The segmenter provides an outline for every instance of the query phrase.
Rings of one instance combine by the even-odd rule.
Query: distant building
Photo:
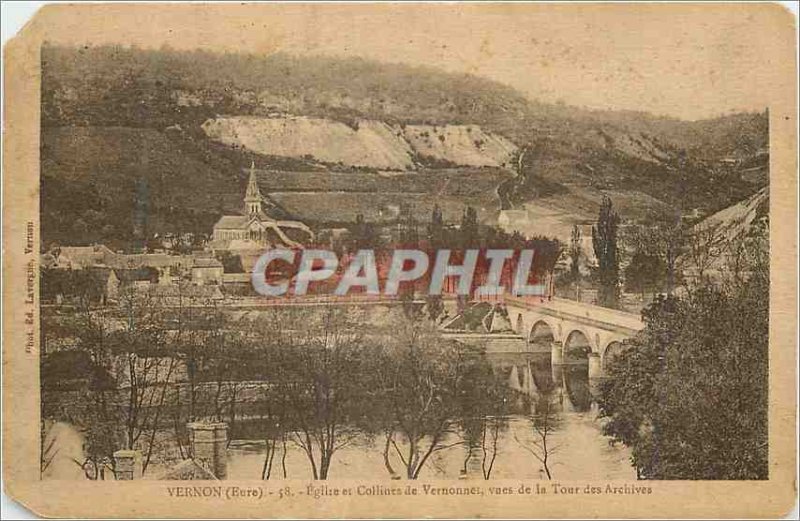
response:
[[[138,270],[149,268],[156,271],[155,282],[166,284],[174,282],[173,278],[189,270],[193,263],[193,256],[170,255],[165,253],[131,254],[117,253],[100,244],[89,246],[66,246],[55,248],[51,251],[41,256],[42,267],[64,269],[82,269],[102,267],[118,270]]]
[[[519,210],[501,210],[497,221],[500,228],[507,232],[512,232],[516,230],[516,226],[522,224],[527,224],[529,221],[529,213],[526,208]]]
[[[193,284],[198,285],[218,285],[223,283],[223,265],[220,261],[212,257],[204,258],[195,258],[191,270],[191,279]]]
[[[313,239],[313,233],[303,222],[293,221],[280,221],[266,214],[264,210],[264,199],[259,188],[257,176],[253,164],[250,171],[250,175],[244,199],[244,212],[240,215],[223,215],[214,226],[212,243],[209,248],[215,251],[236,251],[261,250],[277,247],[301,248],[303,244]]]
[[[112,270],[119,282],[121,287],[126,288],[131,286],[140,287],[145,287],[159,282],[159,272],[156,268],[150,267],[140,267],[138,268],[120,268]]]
[[[118,255],[107,247],[103,245],[93,245],[91,246],[65,246],[56,248],[52,254],[55,260],[55,267],[70,269],[78,269],[87,268],[93,266],[105,266],[112,267],[114,258]]]

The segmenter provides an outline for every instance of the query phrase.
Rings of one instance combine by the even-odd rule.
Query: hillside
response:
[[[709,215],[755,193],[768,184],[768,127],[766,114],[740,114],[689,123],[642,113],[598,111],[535,102],[506,86],[474,76],[449,74],[433,69],[329,57],[263,56],[105,47],[75,49],[47,46],[42,48],[42,168],[43,238],[83,243],[102,239],[124,245],[145,227],[148,234],[208,230],[220,213],[238,209],[249,162],[269,171],[379,174],[381,170],[416,170],[422,175],[401,177],[378,198],[352,196],[366,183],[364,178],[336,178],[337,189],[312,189],[291,176],[276,176],[287,184],[270,186],[276,212],[316,221],[342,223],[358,206],[368,218],[385,220],[405,199],[414,202],[421,219],[427,219],[429,191],[426,175],[453,180],[448,186],[472,183],[472,178],[454,179],[452,173],[488,168],[469,194],[446,194],[447,215],[457,219],[464,204],[476,205],[484,222],[495,223],[501,209],[528,209],[536,229],[536,215],[557,216],[562,228],[594,218],[602,193],[610,195],[626,220],[645,220],[676,207]],[[345,204],[339,215],[321,215]],[[511,163],[507,173],[495,168]]]
[[[247,177],[241,167],[220,155],[205,154],[186,136],[166,133],[155,130],[118,127],[59,127],[43,129],[41,144],[42,243],[86,244],[102,242],[116,248],[127,248],[135,237],[135,223],[144,235],[184,232],[208,233],[221,213],[239,210]]]

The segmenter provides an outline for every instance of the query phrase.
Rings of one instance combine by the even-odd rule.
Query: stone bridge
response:
[[[493,332],[487,336],[499,341],[506,337],[515,344],[521,338],[526,340],[523,352],[550,353],[552,366],[588,363],[590,377],[600,377],[607,362],[622,349],[621,341],[634,335],[645,326],[638,315],[559,298],[525,297],[503,295],[488,300],[505,306],[515,334],[499,335]],[[267,299],[260,297],[241,297],[219,302],[225,308],[244,311],[280,307],[351,306],[387,306],[404,304],[399,297],[387,297],[383,295],[362,295],[342,297],[328,295]],[[444,295],[446,306],[455,307],[455,298],[450,295]],[[415,303],[422,306],[426,301],[419,298]],[[208,303],[196,303],[197,307],[206,307]],[[518,352],[516,346],[513,351]]]
[[[548,300],[539,298],[507,296],[504,300],[509,318],[516,333],[525,337],[530,352],[550,352],[552,365],[584,363],[588,360],[590,378],[600,377],[607,362],[621,351],[623,340],[632,336],[642,329],[644,325],[639,316],[620,311],[558,298]]]

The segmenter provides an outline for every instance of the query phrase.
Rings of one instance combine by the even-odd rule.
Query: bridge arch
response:
[[[579,362],[588,360],[588,356],[592,351],[592,349],[589,338],[586,333],[579,329],[574,329],[566,335],[563,347],[563,358],[565,363],[574,362]]]
[[[624,351],[625,348],[623,343],[617,340],[613,340],[608,343],[604,350],[602,354],[602,364],[605,369],[609,364]]]
[[[555,331],[545,320],[537,320],[533,325],[528,335],[528,344],[538,346],[539,350],[546,351],[550,349],[552,344],[555,340]]]

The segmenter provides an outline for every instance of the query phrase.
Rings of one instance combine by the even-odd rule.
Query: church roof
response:
[[[247,216],[243,215],[234,215],[222,216],[214,226],[214,229],[237,230],[245,229],[252,219],[255,217],[261,222],[276,223],[276,221],[264,213],[262,212],[256,215]]]
[[[215,229],[241,229],[245,227],[249,221],[249,217],[241,215],[225,215],[227,216],[222,216],[219,220],[214,226]]]

